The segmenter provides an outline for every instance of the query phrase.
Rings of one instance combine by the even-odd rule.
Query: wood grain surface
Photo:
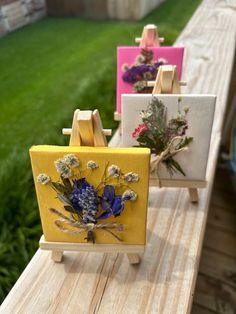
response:
[[[183,78],[189,83],[184,90],[189,93],[205,93],[216,94],[218,98],[209,157],[207,174],[208,186],[199,192],[199,204],[190,204],[187,189],[165,188],[160,189],[151,187],[150,192],[148,220],[148,236],[146,249],[139,266],[130,266],[126,257],[121,254],[83,253],[66,253],[62,264],[55,264],[50,258],[50,252],[38,250],[29,264],[5,300],[0,310],[1,313],[128,313],[188,313],[191,307],[205,227],[220,141],[221,132],[235,51],[236,17],[236,0],[205,0],[199,7],[185,29],[177,40],[176,44],[185,44],[186,50]],[[119,131],[109,145],[119,146]],[[204,313],[204,307],[198,312],[196,305],[193,310],[198,313]]]
[[[194,294],[192,314],[198,313],[202,313],[202,309],[208,314],[232,314],[236,313],[236,259],[235,254],[236,214],[235,207],[236,197],[235,188],[236,178],[231,171],[225,167],[218,161],[218,165],[215,177],[209,214],[207,220],[206,230],[200,262],[195,292]],[[224,196],[225,200],[230,198],[231,203],[223,201],[220,205],[215,205],[215,195],[219,196]],[[211,234],[211,240],[209,244],[209,231]],[[215,232],[215,241],[212,241],[214,232]],[[222,177],[225,180],[222,182]]]

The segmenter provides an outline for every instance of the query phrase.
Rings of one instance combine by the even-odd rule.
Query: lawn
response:
[[[98,22],[74,18],[46,18],[35,24],[21,29],[0,39],[0,161],[0,221],[1,225],[0,234],[0,301],[3,299],[38,247],[38,242],[41,232],[41,228],[29,161],[28,150],[32,144],[67,144],[69,140],[61,135],[61,127],[70,127],[74,109],[99,109],[102,116],[104,127],[109,128],[115,128],[116,124],[113,120],[113,113],[115,109],[115,89],[116,45],[133,45],[135,36],[140,36],[144,24],[153,23],[159,26],[160,35],[166,38],[166,45],[172,44],[187,22],[200,2],[200,0],[168,0],[140,22],[124,22],[116,21]]]

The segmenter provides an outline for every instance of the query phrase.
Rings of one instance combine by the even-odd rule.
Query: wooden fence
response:
[[[80,16],[98,19],[124,19],[139,20],[165,0],[47,0],[48,12],[49,15],[62,16],[66,15],[71,16]]]

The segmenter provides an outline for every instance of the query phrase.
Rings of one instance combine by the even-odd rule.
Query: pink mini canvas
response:
[[[146,93],[151,93],[152,88],[144,86],[146,81],[155,80],[156,75],[157,71],[159,65],[166,64],[176,65],[179,79],[181,79],[183,57],[184,51],[184,47],[154,47],[150,48],[132,47],[117,47],[117,91],[116,112],[121,113],[121,94]]]

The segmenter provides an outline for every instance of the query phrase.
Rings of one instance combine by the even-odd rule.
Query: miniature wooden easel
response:
[[[175,65],[162,65],[164,66],[160,66],[158,71],[157,76],[155,81],[149,81],[147,85],[151,88],[153,85],[153,89],[152,94],[180,94],[181,92],[181,86],[185,86],[188,84],[184,81],[179,81],[178,78],[177,70]]]
[[[70,139],[69,146],[88,146],[103,147],[107,146],[106,136],[111,136],[112,133],[110,129],[103,129],[101,119],[98,110],[90,111],[91,110],[80,111],[78,108],[74,113],[72,125],[71,129],[64,128],[61,132],[65,135],[70,135]]]
[[[142,34],[143,35],[139,38],[135,38],[135,42],[138,43],[139,43],[139,47],[144,48],[156,47],[160,47],[160,43],[162,43],[164,42],[164,38],[163,37],[159,37],[158,32],[157,26],[153,24],[149,24],[145,26],[144,26]],[[121,121],[121,115],[118,111],[114,112],[114,120],[117,121]]]
[[[164,65],[159,68],[157,76],[156,81],[149,81],[147,86],[154,86],[152,94],[180,94],[181,90],[180,86],[184,86],[188,83],[182,81],[182,82],[178,80],[178,78],[176,66],[170,65]],[[169,179],[157,180],[154,178],[150,178],[150,186],[156,186],[158,182],[160,187],[183,187],[188,188],[190,200],[192,203],[198,202],[198,192],[197,188],[202,188],[206,187],[206,181],[192,180],[181,180]]]
[[[69,146],[87,146],[106,147],[107,143],[106,136],[111,135],[111,130],[103,129],[102,124],[98,110],[90,111],[81,111],[79,109],[75,110],[71,129],[63,129],[62,132],[65,135],[70,135],[70,139]],[[136,245],[114,244],[102,244],[82,243],[50,242],[45,240],[43,235],[40,240],[40,248],[46,250],[52,250],[51,258],[56,262],[61,262],[63,254],[63,251],[94,252],[113,253],[123,253],[127,255],[130,264],[138,264],[140,261],[139,253],[140,254],[144,253],[145,245]]]
[[[163,37],[159,37],[158,32],[157,26],[153,24],[149,24],[145,26],[142,33],[142,36],[139,38],[135,38],[135,42],[138,43],[139,43],[139,47],[146,47],[144,48],[151,47],[160,47],[160,43],[162,43],[164,42],[164,38]]]

